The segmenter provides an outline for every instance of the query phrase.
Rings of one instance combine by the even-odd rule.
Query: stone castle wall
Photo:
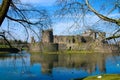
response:
[[[31,43],[29,46],[29,51],[34,52],[40,52],[41,51],[41,47],[40,43]]]
[[[87,36],[83,37],[85,36],[80,36],[76,35],[78,36],[54,36],[54,43],[58,43],[59,44],[59,48],[57,49],[62,50],[62,49],[65,50],[80,50],[84,48],[82,47],[85,47],[84,49],[86,49],[86,47],[84,46],[87,44],[94,41],[95,40],[91,37]]]
[[[103,41],[105,37],[105,33],[90,32],[90,30],[88,33],[84,33],[82,36],[78,35],[74,36],[57,36],[55,35],[54,37],[53,32],[52,30],[44,30],[46,31],[42,31],[42,40],[40,44],[35,43],[34,44],[34,40],[32,40],[33,42],[31,42],[31,50],[36,51],[44,51],[42,52],[46,51],[49,52],[49,51],[53,52],[51,51],[56,51],[71,50],[92,50],[106,52],[107,49],[107,52],[111,52],[118,49],[118,48],[115,47],[117,46],[112,46],[111,45],[112,49],[109,47],[107,43],[102,43],[105,41]]]
[[[53,52],[58,51],[58,44],[56,43],[57,44],[53,43],[41,43],[41,48],[42,52]]]

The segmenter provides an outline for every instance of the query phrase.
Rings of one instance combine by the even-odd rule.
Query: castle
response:
[[[62,36],[54,35],[53,34],[53,30],[51,29],[49,30],[43,30],[42,33],[42,38],[41,42],[37,43],[35,41],[33,37],[32,38],[30,48],[30,50],[34,52],[45,51],[56,51],[71,50],[90,50],[99,51],[97,50],[101,51],[105,51],[107,50],[108,52],[112,49],[108,48],[108,44],[106,40],[105,42],[106,33],[105,35],[105,32],[96,32],[89,30],[85,32],[81,35],[66,36],[60,35]],[[113,49],[117,50],[117,48],[115,48]],[[113,48],[113,46],[111,47]],[[104,50],[105,48],[106,50]]]

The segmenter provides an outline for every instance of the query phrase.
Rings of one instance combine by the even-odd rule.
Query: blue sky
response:
[[[85,29],[85,27],[83,27],[83,26],[80,22],[80,26],[78,28],[75,24],[76,27],[74,27],[70,29],[68,28],[72,27],[70,26],[74,24],[73,21],[69,20],[65,21],[66,20],[58,20],[57,21],[58,17],[56,18],[55,16],[51,16],[53,21],[54,22],[52,26],[54,31],[54,35],[67,35],[72,34],[70,35],[77,34],[81,34],[84,28]],[[42,8],[40,7],[47,9],[50,13],[54,12],[55,8],[55,4],[54,4],[56,0],[21,0],[22,3],[26,4],[30,4],[35,7]],[[88,23],[87,25],[91,26],[96,22],[100,19],[99,18],[93,14],[89,15],[85,15],[87,16],[86,19],[87,23]],[[108,30],[108,27],[109,25],[104,26],[104,29],[103,26],[104,25],[102,25],[98,27],[96,24],[94,27],[95,28],[99,30],[102,30],[108,33],[112,33],[115,29],[116,28],[110,27]],[[118,13],[115,12],[110,15],[108,16],[113,17],[117,17],[119,16]],[[107,1],[109,1],[109,0],[104,1],[100,0],[98,0],[100,4],[101,2],[105,3]],[[96,6],[92,6],[95,7],[97,9],[99,6],[98,5],[94,5]],[[6,22],[4,22],[3,26],[5,26]],[[97,4],[99,3],[94,3],[91,5]],[[19,39],[20,37],[20,39],[24,37],[20,36]],[[110,1],[114,1],[115,0],[110,0]],[[69,29],[70,31],[67,30]],[[20,33],[21,34],[24,32]],[[98,10],[100,10],[99,8]],[[65,18],[64,16],[63,18]],[[116,26],[115,24],[114,26]],[[97,26],[97,28],[95,27]],[[72,32],[73,30],[73,34]]]
[[[21,0],[22,3],[24,3],[36,5],[40,5],[45,7],[46,6],[52,6],[54,4],[55,0]]]
[[[48,9],[50,11],[51,9],[53,9],[53,4],[54,4],[55,0],[21,0],[21,3],[23,3],[23,4],[29,4],[35,7],[38,7],[38,8],[45,8],[45,9]],[[9,23],[10,24],[10,26],[17,26],[17,28],[16,27],[12,27],[12,30],[9,31],[12,33],[13,36],[15,36],[17,39],[25,40],[27,35],[25,34],[25,30],[23,30],[23,27],[21,27],[21,25],[19,25],[14,22]],[[6,27],[8,23],[7,23],[7,20],[5,19],[4,22],[3,22],[2,27],[0,29],[1,32],[2,30],[7,30],[7,27]],[[30,37],[33,36],[32,34],[33,34],[32,32],[29,32],[30,33]],[[0,4],[2,0],[0,0]],[[32,14],[29,14],[32,15]],[[37,32],[38,32],[38,29]],[[18,29],[17,29],[18,28]],[[14,30],[14,31],[13,30]]]

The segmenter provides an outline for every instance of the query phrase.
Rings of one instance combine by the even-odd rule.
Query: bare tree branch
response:
[[[85,0],[87,5],[89,9],[93,12],[100,18],[106,21],[114,23],[118,25],[119,27],[120,25],[120,20],[118,19],[113,19],[103,15],[98,13],[94,8],[93,9],[91,5],[90,5],[88,0]]]
[[[0,37],[1,35],[8,44],[11,49],[12,47],[10,43],[5,36],[0,34]]]
[[[30,34],[32,34],[32,36],[35,36],[38,40],[40,37],[40,33],[39,33],[40,31],[39,30],[50,28],[52,23],[49,15],[46,10],[38,8],[34,8],[33,6],[26,4],[21,3],[20,0],[1,0],[2,4],[0,6],[0,21],[1,31],[5,31],[7,34],[8,35],[4,37],[6,37],[9,39],[19,39],[24,36],[24,38],[25,38],[27,42],[28,40],[31,36]],[[1,26],[4,20],[5,21],[5,26]],[[6,22],[9,21],[9,22],[7,26]],[[21,35],[22,35],[23,35],[22,37]]]

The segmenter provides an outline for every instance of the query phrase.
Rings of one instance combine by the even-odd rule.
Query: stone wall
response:
[[[30,43],[29,51],[34,52],[51,52],[58,51],[58,44],[52,43],[32,43],[31,45]]]
[[[112,44],[112,45],[106,43],[100,42],[96,42],[96,41],[92,43],[91,47],[95,52],[99,52],[108,53],[119,52],[119,46],[115,45]]]
[[[41,51],[40,44],[41,43],[31,43],[29,46],[29,51],[34,52],[40,52]]]
[[[33,39],[32,37],[32,41],[30,45],[30,50],[34,52],[34,51],[36,52],[40,51],[47,52],[51,51],[50,52],[56,51],[71,50],[89,50],[101,52],[111,52],[119,50],[117,46],[112,46],[114,45],[109,46],[108,44],[103,41],[105,37],[105,33],[99,32],[90,32],[90,30],[87,34],[87,32],[82,35],[83,36],[78,35],[72,36],[53,36],[53,30],[44,30],[46,31],[42,31],[42,41],[39,43],[35,43],[34,37]]]
[[[58,46],[58,50],[61,51],[68,49],[67,48],[66,44],[59,44]]]
[[[41,48],[42,46],[42,51],[45,52],[53,52],[58,51],[58,44],[56,43],[42,43]]]
[[[63,50],[61,49],[66,50],[82,50],[84,46],[84,51],[86,49],[86,45],[89,43],[94,41],[92,37],[85,36],[87,37],[79,36],[54,36],[54,43],[58,43],[59,45],[59,50]]]
[[[88,36],[83,37],[85,36],[54,36],[54,43],[63,44],[67,44],[80,43],[84,43],[88,42],[93,41],[93,38]]]

